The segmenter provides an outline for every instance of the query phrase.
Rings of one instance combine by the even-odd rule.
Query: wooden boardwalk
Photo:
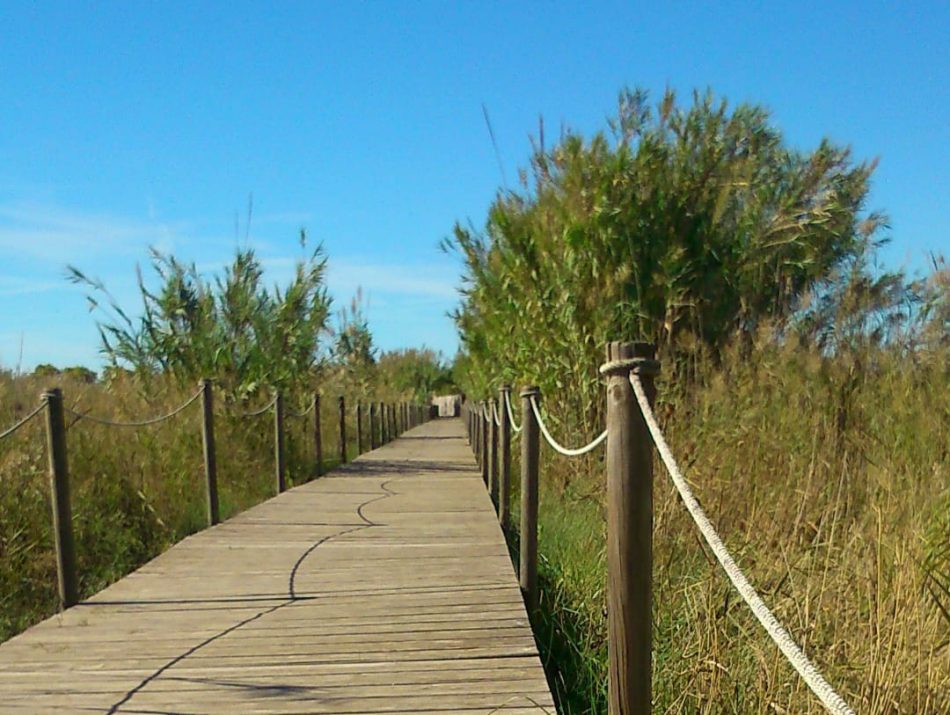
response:
[[[94,597],[0,645],[0,712],[197,713],[495,713],[555,713],[504,539],[458,420],[439,420],[414,428],[397,440],[320,479],[294,489],[186,540]]]

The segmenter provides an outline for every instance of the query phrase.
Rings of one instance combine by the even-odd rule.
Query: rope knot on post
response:
[[[599,369],[600,374],[606,376],[618,374],[629,373],[653,377],[657,376],[660,371],[660,361],[651,358],[641,357],[617,359],[608,361],[601,365]]]

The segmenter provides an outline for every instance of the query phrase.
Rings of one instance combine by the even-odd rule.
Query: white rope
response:
[[[43,410],[48,401],[44,398],[37,407],[24,417],[10,427],[4,430],[0,435],[0,439],[10,436],[17,431]]]
[[[799,647],[763,601],[735,561],[693,494],[689,485],[677,465],[669,447],[664,439],[638,376],[631,373],[630,381],[641,410],[660,455],[686,507],[700,531],[730,580],[765,630],[809,687],[830,712],[840,715],[855,715],[853,711],[836,692]]]
[[[84,420],[106,426],[134,428],[148,426],[160,423],[170,419],[176,416],[187,408],[197,400],[203,394],[203,389],[200,389],[184,403],[169,413],[140,421],[122,422],[99,417],[86,413],[80,412],[70,407],[64,407],[65,411],[77,417],[77,421]]]
[[[235,416],[239,418],[247,418],[259,416],[270,410],[277,402],[278,396],[275,394],[271,401],[259,409],[254,411],[239,413]]]
[[[492,406],[493,419],[496,426],[500,427],[502,426],[502,422],[497,406],[497,402],[493,401]]]
[[[505,397],[506,409],[508,414],[509,422],[514,433],[520,433],[522,430],[521,426],[518,426],[515,421],[512,410],[510,398],[510,393],[505,392]]]
[[[546,440],[553,449],[564,456],[579,456],[587,453],[591,451],[601,444],[607,438],[607,431],[606,429],[590,443],[582,447],[575,449],[571,449],[564,447],[558,443],[556,441],[547,429],[541,417],[539,409],[534,396],[530,396],[529,400],[533,412],[536,418],[539,427]]]
[[[315,405],[312,401],[309,406],[304,410],[299,412],[292,410],[287,410],[286,415],[293,418],[302,418],[310,414],[313,410]]]

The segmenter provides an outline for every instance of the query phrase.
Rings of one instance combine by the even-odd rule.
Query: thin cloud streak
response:
[[[416,296],[445,301],[455,301],[458,297],[456,284],[449,279],[454,273],[454,266],[442,264],[359,263],[352,259],[334,259],[331,255],[328,259],[326,282],[331,292],[337,294],[352,294],[361,288],[365,294],[386,294]],[[265,270],[265,278],[283,284],[292,277],[298,259],[290,257],[261,258],[261,264]],[[206,262],[196,266],[201,274],[222,271],[226,264]]]
[[[147,244],[171,249],[184,224],[154,223],[104,214],[91,214],[72,211],[53,205],[21,201],[0,204],[0,255],[8,251],[19,259],[25,257],[63,264],[99,253],[138,255]]]
[[[20,276],[0,275],[0,296],[24,295],[54,291],[75,291],[76,288],[68,284],[65,278],[61,281],[51,281]]]
[[[327,282],[332,290],[347,293],[355,292],[357,288],[362,287],[364,291],[374,294],[383,294],[387,293],[405,295],[422,296],[444,300],[455,300],[458,296],[454,282],[446,276],[452,271],[452,267],[441,264],[410,265],[406,264],[360,264],[345,260],[333,261],[331,257],[328,268]]]

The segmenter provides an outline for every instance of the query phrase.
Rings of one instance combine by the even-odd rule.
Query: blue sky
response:
[[[102,279],[124,304],[134,302],[134,268],[152,244],[210,268],[227,262],[236,244],[235,221],[253,195],[252,241],[274,281],[286,275],[301,226],[323,243],[330,257],[329,289],[341,305],[362,285],[376,342],[382,349],[426,344],[452,355],[458,342],[447,312],[454,306],[457,264],[436,247],[457,220],[480,224],[503,178],[484,124],[482,104],[489,110],[507,181],[514,183],[542,114],[550,137],[563,125],[591,133],[603,127],[622,86],[642,86],[657,96],[669,85],[682,94],[707,86],[730,100],[763,103],[793,146],[810,149],[824,136],[853,147],[857,158],[881,158],[869,207],[890,213],[893,243],[882,255],[888,265],[921,268],[927,250],[950,251],[945,216],[950,185],[950,6],[946,3],[598,3],[286,2],[40,3],[10,1],[0,11],[0,365],[100,364],[95,324],[79,291],[62,277],[69,262]]]

